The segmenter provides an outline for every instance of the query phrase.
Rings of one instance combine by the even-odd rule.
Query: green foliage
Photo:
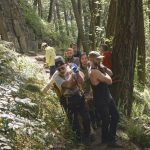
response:
[[[36,34],[41,35],[42,35],[43,31],[44,31],[43,24],[40,18],[31,7],[26,1],[22,0],[20,0],[20,4],[22,5],[20,5],[23,11],[23,13],[27,23],[28,24],[33,28],[36,33]]]
[[[74,135],[71,131],[70,127],[66,120],[66,116],[63,112],[55,93],[51,91],[48,95],[44,95],[41,91],[41,89],[48,79],[39,66],[32,60],[27,57],[22,56],[16,57],[17,55],[16,53],[7,49],[4,45],[0,45],[3,51],[4,52],[0,51],[1,57],[5,62],[8,58],[9,60],[9,63],[3,63],[4,72],[11,68],[14,72],[7,72],[7,80],[5,80],[5,76],[1,75],[5,81],[1,84],[0,111],[0,144],[3,145],[1,148],[6,149],[42,149],[47,150],[51,148],[59,148],[57,147],[68,149],[75,148],[74,141]],[[16,79],[12,82],[10,82],[12,78]],[[8,55],[12,56],[9,59]],[[13,62],[15,59],[15,63]],[[11,54],[14,53],[14,55]]]
[[[126,131],[130,139],[135,142],[139,144],[143,147],[146,148],[150,147],[150,111],[150,91],[148,87],[147,86],[143,92],[142,92],[136,89],[135,87],[134,94],[134,101],[132,109],[132,115],[130,119],[126,118],[123,113],[119,114],[121,115],[121,121],[119,124],[121,128],[122,129]]]

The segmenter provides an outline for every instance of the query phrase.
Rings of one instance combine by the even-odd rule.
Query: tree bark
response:
[[[81,42],[80,33],[78,31],[77,44],[77,49],[79,50],[81,47]],[[78,11],[81,17],[82,15],[82,9],[81,6],[82,8],[81,4],[81,0],[78,0]]]
[[[138,80],[140,84],[140,85],[144,86],[145,82],[145,59],[146,55],[145,48],[145,38],[144,23],[143,9],[143,5],[142,0],[139,0],[139,13],[138,18],[139,16],[138,27],[138,55],[137,70]]]
[[[67,11],[65,5],[64,6],[64,15],[66,28],[67,35],[69,36],[69,29],[68,20],[68,16]]]
[[[52,18],[53,14],[52,16],[53,12],[53,8],[54,0],[50,0],[49,12],[47,21],[50,22],[52,21]]]
[[[63,34],[63,30],[62,25],[60,13],[60,9],[59,5],[58,0],[56,0],[56,12],[58,21],[59,31],[61,35]]]
[[[106,38],[108,38],[108,39],[113,36],[114,36],[115,29],[116,19],[116,9],[117,5],[116,0],[111,0],[110,3],[109,8],[109,12],[107,21],[106,34]]]
[[[148,12],[149,22],[149,34],[150,32],[150,11]],[[150,0],[148,0],[148,10],[150,10]]]
[[[70,16],[71,28],[72,36],[75,37],[76,36],[75,33],[74,29],[74,25],[73,20],[74,22],[74,16],[71,8],[69,12]]]
[[[71,0],[74,13],[77,25],[78,31],[78,32],[80,35],[81,41],[83,46],[83,50],[88,52],[89,48],[89,47],[84,34],[83,24],[81,15],[79,14],[78,7],[76,1],[77,0]]]
[[[93,50],[97,49],[96,48],[96,18],[97,8],[96,1],[98,0],[89,0],[89,6],[91,15],[90,28],[89,38],[90,42],[90,48]]]
[[[89,26],[90,18],[88,6],[87,7],[86,3],[83,3],[83,11],[84,21],[84,25],[85,35],[87,38],[89,35]],[[89,39],[90,38],[88,38],[88,39]]]
[[[38,2],[37,4],[38,0],[34,0],[33,3],[33,7],[36,11],[37,7],[37,6]]]
[[[54,10],[54,20],[55,30],[57,33],[59,29],[57,19],[58,21],[57,16],[56,10],[57,12],[56,7],[55,5]]]
[[[121,81],[113,85],[113,95],[116,101],[121,103],[124,108],[125,112],[128,116],[130,116],[132,107],[133,97],[132,98],[133,91],[133,87],[134,73],[136,57],[137,45],[137,37],[138,25],[137,27],[138,21],[138,15],[137,17],[138,11],[138,5],[137,0],[117,0],[117,19],[116,23],[115,30],[113,45],[112,63],[113,65],[113,72],[115,76],[119,76],[120,80]]]

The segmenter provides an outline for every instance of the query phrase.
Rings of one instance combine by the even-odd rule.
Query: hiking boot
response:
[[[116,142],[110,142],[106,145],[108,145],[108,147],[115,148],[122,148],[124,147]]]

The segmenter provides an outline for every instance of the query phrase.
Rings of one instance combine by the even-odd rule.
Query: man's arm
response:
[[[111,77],[113,76],[113,72],[108,68],[102,64],[101,65],[105,70],[107,74]]]
[[[112,84],[112,80],[110,76],[106,73],[106,75],[105,75],[98,70],[95,70],[95,76],[99,82],[103,82],[109,84],[107,85],[111,85]]]
[[[52,87],[53,83],[53,81],[51,79],[50,81],[42,90],[42,92],[47,93],[48,90]]]
[[[107,74],[111,77],[113,76],[113,73],[109,68],[105,67],[105,70]]]
[[[56,73],[54,73],[49,82],[42,90],[42,92],[47,93],[48,90],[53,86],[55,79],[54,80]]]

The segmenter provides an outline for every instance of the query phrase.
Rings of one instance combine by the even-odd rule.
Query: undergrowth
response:
[[[139,88],[135,88],[134,91],[134,102],[133,102],[131,118],[127,118],[124,114],[125,113],[121,113],[120,120],[121,120],[119,126],[120,124],[120,128],[126,132],[131,141],[135,142],[135,143],[140,145],[143,148],[150,148],[150,91],[149,93],[150,89],[147,87],[145,87],[144,91],[142,90],[143,91],[136,90]],[[124,111],[119,111],[122,112]]]
[[[48,150],[54,148],[66,149],[67,150],[76,148],[75,143],[74,144],[75,139],[74,135],[71,130],[66,119],[64,112],[63,112],[56,94],[50,91],[49,95],[46,95],[41,92],[41,88],[45,85],[48,78],[43,72],[41,68],[35,62],[24,56],[18,56],[18,54],[11,50],[4,44],[0,44],[1,51],[0,52],[0,61],[1,65],[0,67],[1,71],[0,78],[0,90],[1,88],[0,97],[0,139],[1,149],[24,149],[31,150],[29,149],[42,150],[40,149]],[[82,146],[79,146],[78,149],[82,149]],[[8,45],[11,43],[7,43]]]

